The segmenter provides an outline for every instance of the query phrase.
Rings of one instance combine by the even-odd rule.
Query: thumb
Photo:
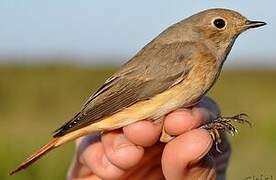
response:
[[[198,162],[207,154],[212,146],[212,140],[207,130],[201,129],[195,129],[188,132],[178,136],[167,144],[164,149],[162,157],[162,167],[164,175],[168,180],[189,179],[206,179],[207,176],[204,175],[207,171],[203,171],[202,172],[202,168],[197,168],[203,164]],[[213,167],[204,167],[203,169],[208,169],[209,171]],[[202,178],[203,174],[205,178],[203,176]]]

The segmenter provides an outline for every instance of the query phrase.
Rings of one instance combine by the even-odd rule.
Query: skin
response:
[[[76,153],[68,173],[68,180],[125,179],[140,179],[144,178],[151,179],[171,179],[175,180],[182,179],[217,179],[224,179],[226,169],[230,155],[230,146],[225,136],[220,147],[223,153],[219,153],[212,148],[213,142],[207,130],[198,128],[198,127],[207,122],[213,119],[219,114],[219,110],[215,102],[208,98],[204,98],[201,102],[193,108],[187,109],[181,108],[167,115],[164,119],[164,126],[167,133],[171,135],[178,135],[173,140],[166,144],[158,142],[162,127],[161,121],[157,122],[145,121],[137,122],[127,126],[122,129],[106,133],[101,136],[88,136],[80,138],[76,142]]]

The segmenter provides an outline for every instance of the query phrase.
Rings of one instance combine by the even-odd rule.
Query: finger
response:
[[[210,149],[212,145],[212,140],[207,130],[201,129],[195,129],[188,132],[177,137],[171,141],[165,146],[162,157],[162,168],[166,179],[185,179],[185,174],[187,174],[188,168],[191,165],[197,162],[207,154]]]
[[[145,153],[141,161],[135,166],[125,173],[122,179],[138,179],[136,180],[143,179],[162,179],[157,177],[163,176],[162,170],[161,167],[161,157],[164,145],[163,143],[158,143],[148,148],[147,147]],[[159,166],[159,171],[157,170],[158,168]]]
[[[168,134],[173,135],[179,135],[184,133],[190,130],[198,127],[206,122],[208,117],[207,118],[207,113],[205,108],[195,107],[191,108],[193,109],[183,109],[185,108],[179,109],[169,114],[165,117],[164,124],[165,130]]]
[[[83,165],[84,164],[79,163],[78,159],[77,161],[77,156],[75,155],[71,164],[68,171],[67,175],[67,179],[70,180],[83,179],[90,176],[92,173],[92,172],[88,167]]]
[[[138,146],[128,140],[125,136],[122,131],[114,131],[107,133],[102,136],[102,142],[106,156],[111,163],[120,168],[125,170],[130,168],[136,165],[142,158],[144,153],[144,149],[140,146]]]
[[[116,179],[120,177],[124,174],[124,170],[121,169],[110,162],[106,156],[104,152],[103,144],[99,141],[98,142],[88,145],[83,151],[80,155],[79,160],[82,165],[87,167],[89,169],[95,174],[101,178],[106,179]]]
[[[144,146],[142,147],[147,147],[152,145],[156,143],[159,139],[160,133],[161,133],[162,125],[161,123],[155,123],[150,121],[144,120],[145,121],[140,121],[129,125],[123,128],[123,131],[126,137],[132,142],[137,145]]]
[[[74,156],[67,175],[67,179],[73,179],[89,177],[91,176],[92,172],[87,166],[80,162],[80,157],[83,152],[87,147],[88,146],[100,140],[100,134],[93,134],[95,135],[91,135],[79,138],[76,141],[76,152]]]

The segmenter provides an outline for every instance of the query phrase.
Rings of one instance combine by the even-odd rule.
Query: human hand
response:
[[[140,121],[127,126],[121,129],[106,133],[101,136],[88,136],[78,139],[76,143],[76,154],[68,172],[68,179],[72,180],[105,179],[135,179],[171,179],[175,180],[180,179],[225,179],[225,172],[230,154],[230,146],[225,136],[223,136],[223,142],[220,147],[223,153],[219,153],[212,149],[212,139],[207,131],[198,127],[210,120],[214,119],[219,113],[219,109],[213,101],[208,98],[205,98],[196,106],[190,109],[179,109],[167,115],[164,120],[164,125],[165,129],[168,134],[177,136],[173,140],[166,144],[158,142],[162,128],[162,123],[156,123],[149,121]]]

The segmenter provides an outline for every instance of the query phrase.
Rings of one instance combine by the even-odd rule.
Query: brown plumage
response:
[[[54,138],[52,139],[46,144],[39,149],[39,150],[29,157],[23,162],[14,170],[10,172],[10,176],[11,175],[29,166],[30,163],[34,162],[39,158],[54,148],[55,145],[57,140],[58,139]]]
[[[92,133],[101,132],[123,127],[131,123],[145,119],[157,119],[180,107],[188,107],[193,105],[198,102],[205,93],[212,87],[219,75],[223,64],[235,40],[239,34],[247,29],[264,25],[266,23],[254,21],[250,21],[235,11],[224,9],[210,9],[194,15],[168,28],[146,46],[117,72],[102,85],[89,99],[77,115],[54,132],[54,139],[44,146],[36,153],[21,164],[12,174],[27,167],[47,152],[56,147],[77,138]]]

